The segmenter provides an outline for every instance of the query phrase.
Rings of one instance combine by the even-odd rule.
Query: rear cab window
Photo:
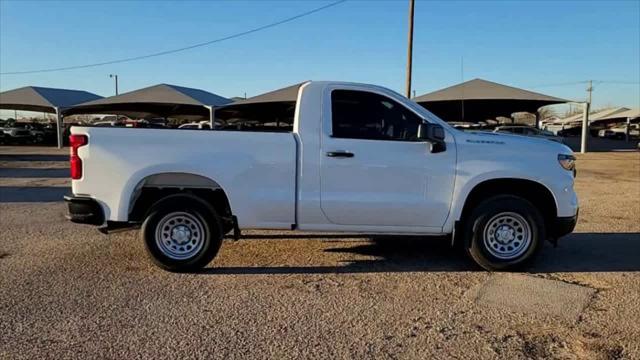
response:
[[[285,133],[293,131],[296,102],[276,102],[275,103],[251,104],[225,107],[216,111],[216,121],[215,130],[243,131],[254,132],[281,132]]]

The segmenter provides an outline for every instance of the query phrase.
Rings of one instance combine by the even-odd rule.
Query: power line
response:
[[[346,0],[340,0],[288,18],[272,23],[231,35],[224,37],[175,49],[169,50],[143,55],[132,57],[113,60],[104,62],[80,65],[64,67],[21,71],[3,72],[0,75],[10,75],[27,74],[52,72],[88,68],[127,62],[134,61],[171,54],[209,45],[220,42],[244,36],[293,21],[335,6],[348,1]]]
[[[549,87],[553,87],[566,86],[573,85],[586,84],[590,82],[589,80],[582,80],[584,81],[579,81],[560,83],[554,83],[531,86],[527,86],[531,88]],[[629,81],[607,80],[593,80],[592,82],[596,84],[612,84],[629,85],[633,85],[640,84],[640,82]]]
[[[531,86],[527,86],[531,88],[547,87],[566,86],[571,85],[575,85],[588,83],[588,81],[572,81],[574,82],[555,83],[546,84]]]
[[[594,80],[594,82],[599,83],[613,84],[632,85],[640,84],[640,81],[627,81],[609,80]]]

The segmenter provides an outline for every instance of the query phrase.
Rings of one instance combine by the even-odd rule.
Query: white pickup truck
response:
[[[450,235],[453,242],[460,242],[479,265],[490,270],[513,269],[531,260],[546,239],[554,241],[573,230],[578,216],[578,201],[574,191],[575,159],[569,147],[552,141],[505,134],[464,132],[454,129],[419,105],[392,91],[378,86],[351,83],[314,81],[301,84],[289,117],[279,117],[277,128],[268,116],[241,123],[242,116],[235,114],[235,124],[210,131],[156,129],[73,127],[70,135],[72,194],[67,197],[70,221],[99,225],[102,231],[141,226],[141,236],[152,259],[159,266],[170,271],[191,271],[206,266],[216,255],[226,234],[232,232],[238,238],[241,229],[283,229],[308,231],[431,236]]]

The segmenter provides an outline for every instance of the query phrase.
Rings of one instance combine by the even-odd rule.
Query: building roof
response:
[[[84,102],[101,99],[101,96],[86,91],[50,88],[33,86],[29,86],[7,91],[0,93],[0,109],[7,109],[55,113],[56,109],[65,109]]]
[[[119,114],[140,117],[150,115],[167,116],[177,114],[184,115],[196,113],[205,115],[207,106],[216,107],[231,103],[230,99],[203,90],[167,84],[160,84],[110,97],[80,104],[66,111],[64,115],[79,114],[107,114],[115,112]]]

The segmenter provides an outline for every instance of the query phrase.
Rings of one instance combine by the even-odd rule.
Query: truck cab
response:
[[[311,81],[300,85],[291,115],[275,122],[267,116],[263,121],[247,115],[243,126],[243,115],[238,111],[234,121],[209,131],[72,127],[72,196],[67,197],[70,220],[98,225],[105,231],[138,225],[152,260],[163,268],[176,271],[197,269],[209,263],[218,251],[224,235],[233,230],[237,237],[242,229],[279,229],[424,236],[447,235],[463,246],[480,266],[494,270],[518,268],[530,261],[546,239],[554,240],[571,231],[577,219],[578,203],[573,187],[575,159],[567,146],[542,139],[491,133],[463,132],[455,129],[416,103],[391,90],[372,85],[339,82]]]

